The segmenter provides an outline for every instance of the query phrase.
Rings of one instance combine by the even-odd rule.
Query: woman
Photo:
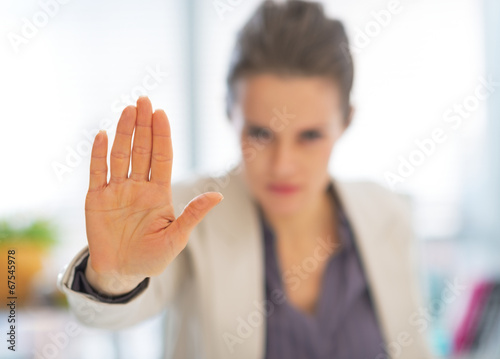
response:
[[[243,160],[224,175],[214,178],[200,175],[171,185],[172,151],[169,122],[163,110],[153,111],[148,98],[142,98],[124,110],[118,124],[110,158],[110,178],[107,182],[107,135],[102,131],[95,137],[90,168],[90,182],[85,208],[88,246],[83,248],[59,277],[59,286],[66,294],[72,309],[83,323],[100,328],[118,329],[130,326],[169,308],[166,317],[172,330],[167,332],[165,358],[288,358],[429,358],[424,342],[416,280],[412,272],[410,216],[404,200],[372,183],[340,183],[328,173],[328,164],[333,147],[349,125],[353,115],[350,96],[353,79],[353,66],[343,25],[338,21],[326,18],[321,4],[294,1],[278,4],[267,0],[258,9],[239,34],[228,77],[227,113],[240,140]]]

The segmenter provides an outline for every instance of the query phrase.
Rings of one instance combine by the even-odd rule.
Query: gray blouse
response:
[[[353,233],[331,184],[328,189],[337,208],[339,236],[341,247],[326,259],[323,251],[321,259],[328,261],[322,280],[322,285],[317,303],[315,314],[311,315],[303,312],[286,300],[281,273],[277,260],[274,233],[259,207],[265,250],[266,299],[274,304],[274,310],[267,316],[266,327],[266,340],[265,359],[330,359],[372,359],[384,357],[384,343],[371,299],[368,285],[357,252]],[[312,255],[308,263],[302,261],[302,276],[314,266],[314,260],[320,260]],[[294,280],[295,290],[300,290],[300,274],[296,274]],[[277,301],[276,293],[282,293],[285,299]],[[287,273],[287,280],[291,280]]]

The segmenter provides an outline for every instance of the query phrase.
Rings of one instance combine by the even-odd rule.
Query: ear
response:
[[[344,132],[349,127],[353,120],[355,112],[355,107],[351,105],[350,105],[349,109],[349,113],[345,121],[344,126]]]

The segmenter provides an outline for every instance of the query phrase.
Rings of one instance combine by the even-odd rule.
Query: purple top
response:
[[[332,186],[329,189],[337,209],[339,236],[341,247],[334,255],[327,258],[328,262],[322,281],[322,286],[315,316],[311,316],[302,312],[286,301],[277,301],[276,293],[284,293],[276,257],[274,234],[259,207],[259,211],[265,247],[265,274],[266,298],[273,303],[281,303],[274,305],[274,310],[268,315],[266,325],[266,349],[265,359],[305,359],[373,359],[385,356],[383,341],[371,300],[369,290],[355,246],[354,235]],[[104,296],[93,289],[87,281],[84,273],[88,256],[75,269],[75,276],[72,286],[73,290],[92,295],[102,301],[109,303],[126,303],[147,288],[149,278],[147,278],[132,291],[123,295],[115,297]],[[303,270],[307,272],[306,266],[302,264]],[[326,252],[322,251],[322,258]]]
[[[312,268],[316,260],[328,260],[323,277],[315,315],[310,315],[298,309],[281,296],[281,302],[275,293],[285,293],[276,256],[274,233],[259,208],[265,246],[266,299],[274,304],[274,309],[267,317],[265,359],[299,358],[318,359],[334,358],[339,359],[375,359],[384,354],[384,343],[371,300],[369,290],[355,246],[353,233],[331,184],[328,189],[337,208],[339,236],[341,247],[332,255],[325,259],[326,253],[323,249],[320,257],[312,255],[308,266],[305,261],[301,264],[302,273],[307,273],[307,267]],[[299,273],[293,279],[300,281]]]

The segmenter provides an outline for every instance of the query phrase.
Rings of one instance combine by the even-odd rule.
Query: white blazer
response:
[[[71,290],[74,269],[88,253],[88,247],[83,248],[59,274],[58,286],[66,295],[71,309],[81,322],[89,326],[107,329],[123,329],[166,310],[165,358],[250,359],[264,359],[267,309],[265,294],[264,252],[257,207],[242,176],[241,166],[235,166],[221,176],[198,175],[173,183],[172,192],[175,213],[178,217],[187,203],[197,195],[209,191],[220,191],[225,199],[211,211],[193,231],[186,247],[161,275],[151,278],[148,287],[126,304],[111,304],[98,301],[94,297]],[[330,175],[331,180],[351,224],[385,342],[381,344],[380,355],[373,359],[426,359],[431,357],[427,349],[425,325],[418,313],[422,306],[415,266],[415,254],[409,201],[373,183],[365,182],[342,182]]]

